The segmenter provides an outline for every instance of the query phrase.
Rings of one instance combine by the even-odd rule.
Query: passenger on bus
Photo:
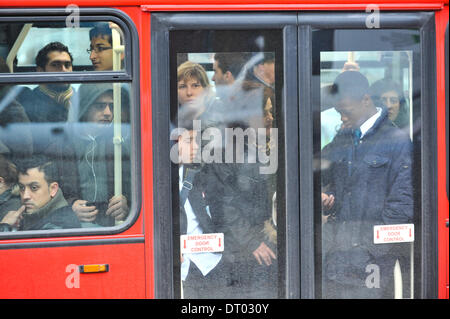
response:
[[[392,276],[395,261],[398,257],[394,244],[374,245],[373,225],[392,224],[399,224],[411,222],[413,215],[413,193],[411,175],[411,143],[409,137],[389,121],[387,108],[374,105],[369,93],[369,83],[366,77],[357,71],[348,71],[338,75],[333,84],[332,91],[336,110],[340,113],[343,127],[323,150],[321,158],[329,163],[328,168],[322,171],[322,186],[327,188],[327,193],[334,195],[334,204],[323,230],[324,276],[324,289],[326,298],[392,298],[394,290]],[[376,267],[378,275],[376,284],[379,290],[369,283],[368,276],[375,270],[367,267]]]
[[[31,122],[63,122],[67,121],[68,115],[75,93],[70,83],[48,83],[42,84],[32,90],[25,90],[19,95],[18,99],[22,104]],[[36,71],[41,72],[72,72],[72,66],[73,58],[67,46],[59,42],[51,42],[42,48],[38,53],[36,57]]]
[[[79,228],[80,224],[75,214],[66,201],[58,183],[58,173],[55,164],[44,156],[36,155],[17,162],[19,191],[22,205],[17,210],[8,212],[3,218],[0,228],[1,231],[28,230],[56,229],[67,228]]]
[[[17,158],[29,156],[31,155],[33,148],[32,136],[31,132],[27,126],[29,120],[22,105],[16,100],[17,96],[20,91],[20,86],[0,85],[0,153],[6,153]],[[4,59],[0,57],[0,73],[9,73],[10,71]]]
[[[177,71],[178,109],[178,116],[182,118],[187,117],[202,121],[202,127],[213,126],[220,127],[222,120],[221,116],[223,109],[223,104],[216,97],[212,89],[205,70],[200,64],[189,61],[186,61],[178,67]]]
[[[129,214],[128,202],[130,191],[130,159],[128,126],[122,127],[121,136],[114,137],[113,116],[114,107],[113,92],[113,84],[109,83],[82,84],[79,89],[80,99],[79,107],[74,110],[81,122],[72,124],[68,138],[63,138],[49,148],[48,152],[54,154],[58,160],[59,169],[62,175],[61,187],[67,195],[68,200],[84,227],[99,226],[113,226],[116,221],[123,221]],[[122,141],[121,146],[122,157],[116,158],[114,151],[113,137]],[[121,107],[127,108],[129,104],[128,91],[121,89]],[[122,177],[114,176],[114,161],[122,161]],[[123,187],[123,194],[114,195],[114,183],[121,183]]]
[[[212,80],[215,84],[216,94],[224,103],[226,107],[229,100],[232,95],[233,91],[236,90],[235,85],[234,85],[241,74],[242,70],[250,56],[246,53],[242,52],[224,52],[222,53],[215,53],[214,56],[213,69],[214,73]]]
[[[90,49],[87,50],[90,55],[90,59],[95,71],[113,71],[113,57],[112,28],[115,28],[120,31],[117,25],[113,23],[102,22],[97,24],[94,28],[90,30],[89,34],[90,40]],[[124,52],[120,56],[121,60],[121,64],[123,64],[124,58]],[[123,69],[123,65],[121,65],[120,70]]]
[[[222,232],[221,225],[216,222],[216,212],[214,208],[210,209],[208,201],[209,197],[208,188],[214,184],[213,177],[208,171],[208,167],[193,163],[200,147],[198,140],[197,131],[193,129],[193,117],[189,116],[177,122],[179,129],[172,130],[171,139],[177,142],[179,171],[180,235],[203,235],[214,234]],[[181,259],[181,276],[184,298],[233,298],[231,283],[231,265],[228,259],[224,257],[222,252],[205,250],[197,252],[182,252]],[[226,252],[231,251],[226,245]],[[212,194],[216,197],[220,194]],[[187,122],[186,118],[191,118]]]
[[[370,89],[373,101],[377,105],[382,105],[387,108],[389,118],[394,124],[400,128],[406,128],[406,132],[409,133],[410,116],[408,107],[407,106],[406,100],[399,84],[391,79],[383,79],[377,81],[373,83]]]
[[[16,211],[20,208],[21,204],[18,189],[16,186],[17,184],[17,174],[18,174],[16,166],[4,156],[0,153],[0,223],[4,223],[3,219],[9,211]]]
[[[244,149],[235,147],[239,142],[235,139],[229,139],[226,146],[235,149],[236,153],[231,163],[209,165],[211,174],[215,175],[218,181],[215,185],[208,188],[210,193],[220,194],[221,198],[213,199],[211,206],[215,208],[225,235],[225,242],[233,261],[233,289],[244,298],[277,298],[277,264],[276,260],[277,246],[276,213],[276,198],[276,174],[260,174],[261,163],[256,163],[249,157],[251,153],[250,149],[262,149],[268,152],[274,151],[275,146],[269,143],[270,130],[273,126],[274,89],[274,55],[269,53],[256,55],[245,67],[243,74],[236,79],[223,106],[226,111],[223,117],[224,125],[230,129],[253,130],[255,138],[262,128],[265,135],[262,145],[257,145],[255,140],[250,138],[244,142]],[[245,60],[250,56],[246,53],[241,53]],[[244,162],[237,160],[238,156],[244,159]],[[241,151],[245,154],[236,154]]]

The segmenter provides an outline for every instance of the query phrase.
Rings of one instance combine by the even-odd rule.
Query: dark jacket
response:
[[[4,193],[0,195],[0,222],[6,214],[10,211],[15,211],[20,208],[21,204],[20,198],[18,195],[14,194],[12,190],[8,188]]]
[[[59,229],[80,228],[81,225],[76,215],[68,205],[60,189],[55,196],[44,206],[37,211],[31,214],[24,213],[22,222],[21,222],[19,230],[34,230]],[[11,231],[12,229],[8,224],[0,224],[0,231]]]
[[[248,258],[253,259],[252,253],[264,240],[264,221],[271,217],[271,204],[267,184],[267,175],[259,174],[259,164],[236,163],[234,164],[205,164],[203,172],[205,195],[217,232],[224,232],[225,249],[224,256],[233,262],[238,261],[247,262]]]
[[[63,122],[67,121],[69,109],[61,103],[58,103],[57,101],[41,91],[39,86],[32,90],[25,90],[19,95],[18,100],[23,106],[30,121],[33,122]],[[72,101],[75,97],[75,92],[72,96]]]
[[[184,165],[183,170],[183,178],[185,178],[188,170],[194,169],[197,172],[192,182],[192,188],[187,192],[187,197],[198,222],[204,233],[215,233],[219,231],[213,221],[212,216],[209,215],[207,210],[208,202],[206,201],[205,194],[208,176],[198,167],[193,167],[189,165]],[[181,203],[181,195],[180,198],[180,234],[186,234],[187,230],[187,217],[184,208],[184,203]]]
[[[9,153],[17,157],[22,156],[30,156],[33,150],[33,143],[31,130],[26,125],[30,122],[22,105],[16,100],[17,94],[20,90],[18,87],[0,86],[0,153]]]
[[[371,129],[364,136],[358,145],[354,147],[351,132],[347,130],[340,130],[331,143],[324,148],[322,154],[322,167],[329,167],[322,174],[322,185],[327,188],[329,193],[333,193],[335,197],[334,214],[334,220],[324,225],[323,237],[325,254],[328,254],[326,269],[328,278],[348,284],[361,284],[361,280],[366,278],[365,266],[372,263],[382,266],[392,267],[396,257],[394,250],[396,244],[373,244],[373,225],[409,223],[413,217],[413,191],[411,175],[411,143],[409,137],[400,130],[388,119],[386,108],[382,113]]]

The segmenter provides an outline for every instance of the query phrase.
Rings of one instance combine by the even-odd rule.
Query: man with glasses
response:
[[[90,55],[90,59],[93,65],[95,71],[108,71],[113,70],[113,61],[112,38],[112,31],[111,27],[113,27],[113,23],[99,23],[97,26],[90,30],[89,34],[90,40],[90,47],[87,51]],[[123,62],[123,53],[120,58]]]
[[[26,89],[19,95],[18,100],[23,106],[31,122],[63,122],[67,121],[69,110],[72,104],[72,100],[74,96],[74,90],[69,83],[49,83],[41,84],[32,91]],[[41,49],[36,56],[36,72],[72,72],[72,68],[73,58],[67,46],[59,42],[51,42]]]

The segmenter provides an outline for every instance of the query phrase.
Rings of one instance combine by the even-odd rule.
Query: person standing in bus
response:
[[[331,89],[335,107],[340,114],[343,125],[334,138],[322,151],[322,160],[329,164],[322,172],[322,186],[327,188],[327,194],[334,196],[334,203],[323,229],[324,251],[324,289],[326,298],[393,298],[392,275],[395,261],[398,257],[395,244],[374,244],[373,229],[374,225],[407,223],[413,220],[413,190],[411,176],[411,143],[409,137],[389,121],[387,108],[375,106],[369,94],[369,83],[366,77],[357,71],[347,71],[338,75]],[[373,278],[376,282],[369,282],[368,277],[371,273],[368,269],[376,273]]]
[[[383,105],[387,108],[388,112],[389,119],[397,126],[402,129],[406,129],[406,131],[409,135],[410,119],[410,115],[404,95],[399,84],[391,79],[381,79],[372,84],[370,89],[373,101],[377,105]]]
[[[243,68],[250,55],[242,52],[224,52],[222,53],[215,53],[214,56],[213,68],[214,74],[211,80],[215,82],[216,95],[226,104],[229,100],[230,96],[235,89],[235,84],[239,77]]]
[[[202,127],[210,126],[213,125],[217,127],[222,126],[223,103],[215,96],[205,70],[200,64],[189,61],[186,61],[177,67],[177,75],[178,111],[178,118],[191,118],[202,121]]]
[[[28,90],[22,91],[18,98],[19,101],[23,106],[31,122],[63,122],[67,121],[70,108],[73,103],[74,91],[70,83],[48,83],[41,84],[32,91]],[[67,46],[59,42],[51,42],[41,49],[36,56],[36,71],[41,72],[72,72],[72,68],[73,58]]]
[[[214,208],[210,209],[209,198],[206,194],[209,187],[216,183],[212,181],[214,176],[210,174],[208,165],[194,164],[194,159],[198,154],[200,147],[197,134],[201,134],[193,129],[193,123],[189,115],[177,122],[179,127],[171,132],[171,139],[177,142],[176,146],[178,151],[180,203],[180,235],[204,235],[220,233],[222,229],[216,220],[216,212]],[[181,252],[181,278],[183,285],[183,297],[188,299],[233,298],[231,283],[231,266],[227,258],[224,258],[223,253],[218,251],[207,251],[203,252]],[[227,252],[231,251],[227,247]]]
[[[114,197],[114,166],[113,119],[114,115],[113,84],[109,83],[82,84],[79,89],[80,99],[79,107],[75,107],[74,111],[79,119],[79,123],[70,123],[72,129],[66,138],[61,138],[50,147],[47,152],[56,156],[61,174],[61,187],[65,193],[68,200],[79,219],[83,223],[83,227],[100,226],[113,226],[116,221],[123,221],[128,215],[129,211],[127,198],[130,198],[130,172],[129,151],[127,142],[129,137],[123,128],[122,158],[116,160],[122,161],[122,177],[121,182],[123,186],[124,194]],[[121,107],[128,108],[129,102],[128,91],[121,89]]]
[[[58,183],[58,173],[55,164],[44,156],[36,155],[26,159],[20,160],[17,164],[19,189],[22,206],[14,211],[9,211],[3,218],[0,224],[0,231],[29,230],[58,229],[67,228],[79,228],[81,226],[75,214],[66,201]]]

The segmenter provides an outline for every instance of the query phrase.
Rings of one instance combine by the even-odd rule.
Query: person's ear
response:
[[[49,187],[50,191],[50,194],[51,198],[54,198],[56,195],[58,191],[59,187],[58,183],[56,182],[52,182]]]

